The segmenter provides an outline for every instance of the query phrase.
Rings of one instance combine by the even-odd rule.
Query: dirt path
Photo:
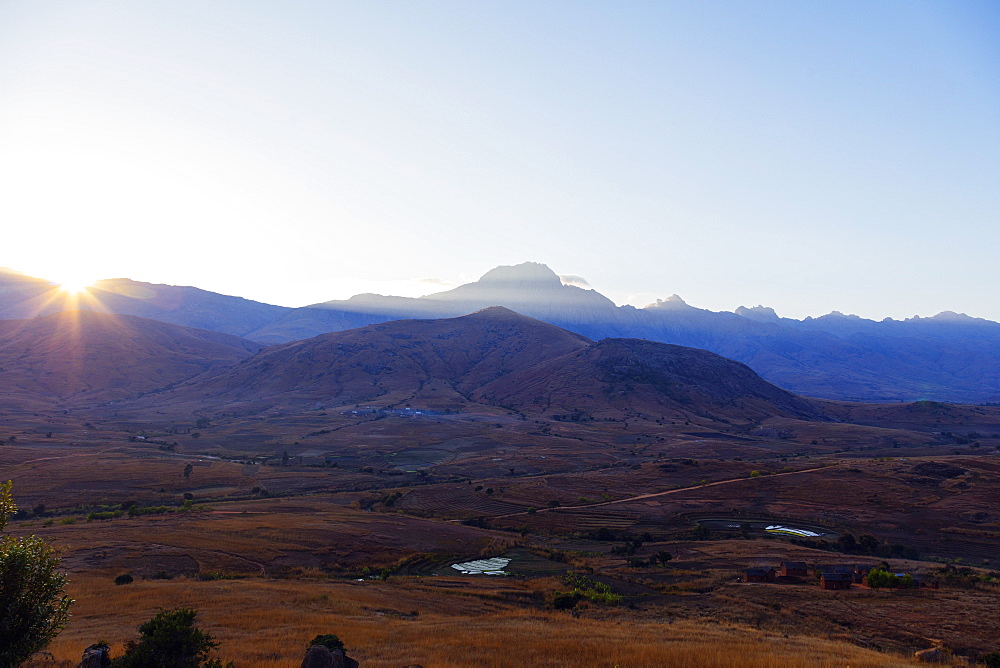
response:
[[[112,446],[105,449],[97,451],[77,452],[38,458],[19,462],[14,466],[21,466],[40,462],[56,460],[68,458],[73,458],[93,456],[98,456],[121,448],[123,446]]]
[[[222,554],[252,564],[258,568],[262,576],[266,575],[266,569],[264,564],[256,561],[245,556],[222,550],[215,550],[203,548],[193,548],[163,543],[148,542],[144,545],[152,545],[165,548],[179,552],[183,556],[191,558],[198,564],[199,570],[201,569],[201,563],[195,555],[199,553],[216,554]]]
[[[547,512],[563,510],[586,509],[643,500],[721,485],[751,480],[752,478],[741,477],[739,478],[729,479],[659,492],[648,493],[616,500],[576,506],[563,506],[539,509],[535,512]],[[763,478],[771,478],[819,471],[837,465],[833,465],[761,476]],[[527,514],[527,510],[515,513],[496,516],[495,519],[523,515]]]

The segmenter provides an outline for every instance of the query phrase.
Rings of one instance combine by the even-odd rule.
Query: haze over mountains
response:
[[[1000,399],[1000,324],[949,312],[929,318],[874,321],[837,313],[801,320],[782,318],[767,307],[738,308],[735,312],[713,312],[688,305],[676,295],[643,308],[617,305],[596,291],[565,284],[546,265],[531,262],[493,269],[476,282],[416,299],[367,294],[300,308],[280,307],[191,288],[148,284],[122,279],[101,281],[77,302],[56,293],[50,283],[11,272],[0,272],[0,318],[22,318],[74,308],[129,314],[241,336],[263,344],[285,343],[326,333],[407,318],[453,318],[492,306],[502,306],[596,340],[607,338],[639,338],[708,350],[744,363],[775,385],[809,396],[862,401],[901,401],[923,399],[973,403]]]

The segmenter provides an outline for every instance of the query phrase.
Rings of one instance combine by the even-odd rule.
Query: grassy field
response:
[[[75,665],[84,647],[99,639],[108,640],[117,654],[125,640],[134,636],[133,627],[162,608],[185,606],[199,609],[199,624],[220,642],[219,656],[243,666],[281,667],[298,666],[310,638],[319,633],[336,633],[346,643],[348,654],[370,668],[394,668],[415,663],[427,666],[561,666],[572,665],[636,667],[676,666],[689,667],[883,667],[916,665],[908,658],[861,648],[835,637],[815,637],[762,630],[743,625],[687,620],[644,619],[616,611],[593,610],[575,614],[526,608],[519,602],[538,596],[537,583],[426,578],[384,582],[274,581],[258,579],[201,582],[188,580],[148,581],[117,587],[106,577],[88,575],[75,577],[70,593],[78,599],[72,622],[48,650],[61,665]]]

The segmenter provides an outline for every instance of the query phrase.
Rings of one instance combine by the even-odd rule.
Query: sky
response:
[[[292,307],[368,292],[417,296],[474,280],[494,266],[535,260],[579,279],[616,301],[640,306],[675,293],[694,306],[716,310],[763,304],[790,318],[840,311],[878,319],[956,311],[1000,321],[1000,5],[990,0],[818,2],[476,0],[364,1],[4,0],[0,3],[0,265],[59,282],[118,277],[201,288]]]

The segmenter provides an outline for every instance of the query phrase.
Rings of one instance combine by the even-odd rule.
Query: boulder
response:
[[[329,649],[321,645],[315,645],[308,648],[300,668],[334,668],[335,664],[333,655]]]
[[[917,661],[928,663],[947,663],[950,659],[950,653],[939,647],[917,651],[914,655]]]
[[[324,646],[320,645],[315,645],[308,648],[300,668],[359,668],[358,661],[346,656],[341,650],[331,650]]]

